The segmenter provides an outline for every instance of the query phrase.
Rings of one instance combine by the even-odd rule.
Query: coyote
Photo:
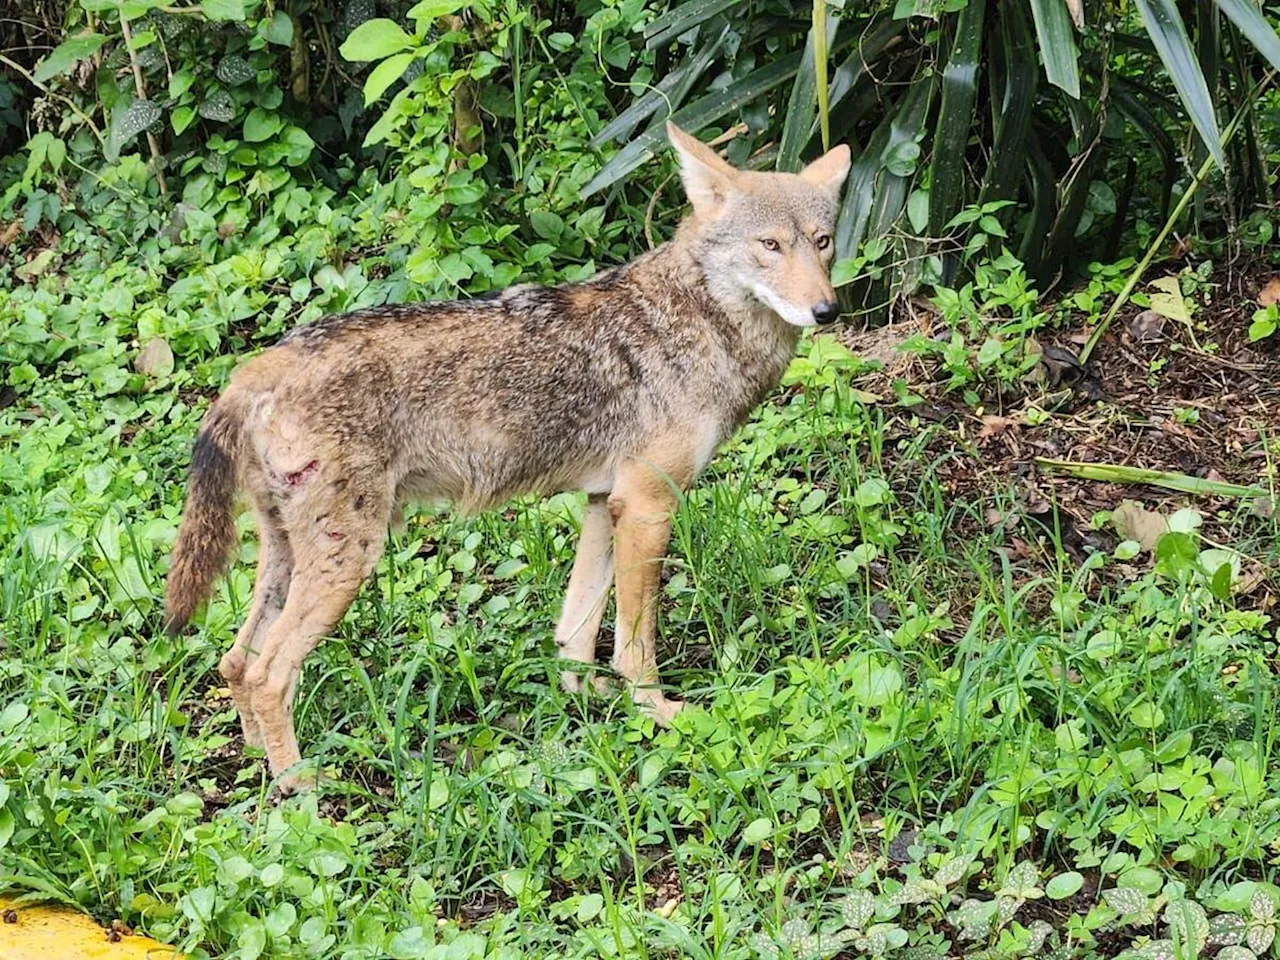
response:
[[[851,160],[847,146],[839,145],[795,174],[739,171],[699,140],[668,123],[691,211],[670,241],[591,280],[554,288],[515,286],[490,299],[367,308],[300,327],[238,370],[205,417],[193,447],[188,494],[166,587],[166,625],[179,631],[210,592],[235,543],[233,499],[243,489],[255,514],[261,548],[250,613],[219,667],[238,708],[245,743],[264,747],[277,788],[285,794],[308,786],[293,726],[292,703],[303,660],[340,620],[381,556],[388,529],[405,500],[445,501],[464,511],[479,511],[520,495],[585,490],[587,508],[555,640],[566,667],[560,679],[568,691],[579,691],[586,665],[592,665],[609,586],[616,579],[617,621],[612,667],[627,683],[636,704],[665,726],[683,705],[660,692],[655,651],[655,607],[673,508],[716,451],[781,379],[803,327],[834,322],[839,312],[829,275],[835,212]]]

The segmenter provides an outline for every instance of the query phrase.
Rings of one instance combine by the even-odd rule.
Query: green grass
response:
[[[95,462],[73,469],[51,459],[42,494],[9,488],[0,594],[0,764],[5,784],[0,826],[0,884],[76,903],[103,919],[122,917],[196,952],[239,957],[737,957],[858,955],[1102,955],[1172,937],[1171,910],[1209,911],[1269,930],[1252,893],[1270,890],[1280,832],[1274,626],[1212,593],[1190,536],[1126,583],[1100,553],[1081,570],[1046,536],[1047,563],[1010,560],[1006,530],[985,521],[987,507],[1012,510],[1013,493],[996,485],[982,503],[951,498],[925,452],[928,428],[859,402],[846,384],[853,361],[824,345],[799,360],[784,392],[755,416],[679,509],[663,597],[664,676],[691,704],[674,731],[659,732],[620,699],[579,699],[559,692],[551,636],[574,545],[579,499],[566,495],[463,521],[445,514],[414,514],[336,635],[309,660],[296,709],[301,743],[332,777],[318,795],[274,803],[260,756],[240,754],[237,723],[214,667],[248,605],[253,539],[194,632],[174,640],[159,633],[157,604],[180,499],[175,483],[199,409],[129,419],[143,427],[122,441],[109,406],[69,393],[11,447],[29,465],[58,422],[74,424],[61,449],[94,449]],[[132,404],[174,399],[173,385]]]

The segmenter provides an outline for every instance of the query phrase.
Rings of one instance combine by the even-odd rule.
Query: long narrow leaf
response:
[[[891,159],[900,145],[918,144],[926,132],[928,115],[936,88],[935,76],[927,75],[918,80],[904,104],[904,108],[894,119],[889,141],[885,149],[882,165],[886,168],[881,173],[873,201],[867,238],[877,238],[885,235],[902,214],[910,187],[916,176],[915,172],[897,173]]]
[[[647,49],[664,46],[686,32],[739,3],[744,0],[689,0],[650,22],[645,28],[644,33]]]
[[[916,79],[896,110],[879,127],[864,150],[855,161],[846,182],[845,195],[836,228],[836,256],[841,259],[853,256],[874,212],[878,224],[893,211],[895,220],[905,198],[907,178],[886,173],[884,182],[877,182],[886,161],[901,153],[908,144],[914,144],[919,140],[932,98],[935,76],[926,74]],[[886,188],[892,195],[886,197]]]
[[[941,98],[930,164],[929,216],[928,223],[930,236],[938,237],[963,204],[966,179],[965,158],[975,115],[979,62],[981,58],[985,0],[970,0],[958,15],[955,39],[941,78]]]
[[[1174,186],[1180,173],[1175,144],[1158,120],[1134,94],[1130,85],[1119,77],[1111,77],[1111,92],[1120,111],[1159,155],[1162,167],[1160,219],[1167,216]]]
[[[869,75],[869,67],[877,64],[881,56],[898,41],[907,25],[908,20],[894,20],[888,17],[881,17],[861,35],[849,56],[832,72],[829,88],[828,109],[833,112],[853,90],[856,84]],[[816,120],[810,132],[811,137],[819,131]]]
[[[1207,86],[1174,0],[1135,0],[1148,33],[1175,86],[1181,100],[1202,140],[1219,167],[1225,167],[1225,159],[1220,143],[1216,116]]]
[[[1280,37],[1255,4],[1248,0],[1215,0],[1218,7],[1276,69],[1280,71]]]
[[[670,119],[684,129],[694,132],[747,104],[793,77],[800,63],[801,54],[795,53],[779,59],[752,72],[731,86],[703,97],[674,113]],[[664,135],[659,128],[646,131],[617,152],[595,177],[583,187],[580,195],[584,198],[620,180],[641,165],[665,143]]]
[[[981,203],[1014,198],[1018,192],[1026,160],[1026,140],[1030,127],[1032,111],[1038,85],[1038,77],[1030,28],[1021,4],[1008,4],[1001,21],[1001,50],[1005,69],[1002,94],[991,96],[994,137],[989,164],[985,173],[979,199]]]
[[[1033,203],[1018,251],[1018,258],[1025,264],[1027,273],[1041,283],[1050,279],[1041,267],[1047,237],[1056,214],[1056,174],[1037,138],[1033,136],[1028,138],[1027,165],[1032,188]]]
[[[784,172],[794,172],[801,168],[801,154],[810,139],[817,102],[818,82],[817,71],[819,39],[825,52],[828,37],[833,37],[840,20],[837,15],[826,16],[825,35],[815,29],[810,29],[800,64],[795,76],[784,120],[779,146],[777,169]]]
[[[652,89],[636,100],[605,126],[591,139],[590,145],[597,148],[613,139],[622,139],[630,135],[640,123],[669,103],[676,110],[692,86],[702,76],[718,54],[730,32],[730,27],[727,23],[711,40],[704,44],[690,60],[670,72]]]
[[[1056,460],[1045,458],[1036,458],[1037,465],[1049,471],[1085,479],[1116,483],[1132,483],[1153,485],[1185,493],[1229,497],[1260,497],[1268,494],[1264,487],[1243,485],[1205,479],[1177,472],[1142,468],[1124,465]]]
[[[1078,54],[1069,13],[1063,0],[1030,0],[1038,41],[1047,79],[1073,98],[1080,98],[1080,86],[1078,64]]]

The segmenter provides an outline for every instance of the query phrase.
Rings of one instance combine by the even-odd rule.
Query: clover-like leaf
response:
[[[220,81],[233,86],[241,84],[253,79],[256,74],[254,70],[244,58],[233,54],[222,58],[217,67],[216,74]]]
[[[1103,891],[1102,897],[1109,907],[1124,915],[1140,914],[1148,905],[1148,898],[1142,891],[1129,887],[1118,887]]]
[[[1275,938],[1275,926],[1260,924],[1249,925],[1245,940],[1246,945],[1254,952],[1261,955],[1271,946]]]
[[[875,910],[875,899],[868,890],[858,890],[843,898],[841,905],[841,915],[846,926],[855,930],[862,930],[874,914]]]
[[[1272,898],[1263,889],[1259,889],[1254,892],[1250,902],[1250,915],[1256,921],[1267,922],[1275,919],[1276,914],[1276,906]]]
[[[1206,912],[1201,905],[1191,900],[1180,899],[1169,902],[1164,913],[1164,919],[1180,944],[1193,946],[1197,953],[1206,945],[1210,931],[1210,927]]]
[[[1210,930],[1207,944],[1215,946],[1229,946],[1243,943],[1247,932],[1247,926],[1243,918],[1232,914],[1218,914],[1209,920]]]

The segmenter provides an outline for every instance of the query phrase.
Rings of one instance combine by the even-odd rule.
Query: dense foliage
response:
[[[321,314],[392,301],[473,295],[517,281],[570,281],[635,254],[671,231],[682,203],[667,157],[645,162],[666,100],[738,162],[788,169],[830,137],[860,146],[838,268],[855,301],[871,308],[932,277],[938,330],[903,344],[975,407],[1022,389],[1055,320],[1098,321],[1133,266],[1089,262],[1142,251],[1209,154],[1144,16],[1164,5],[898,3],[854,8],[783,0],[571,3],[25,0],[0,33],[0,408],[0,886],[127,920],[201,957],[937,957],[1275,957],[1280,781],[1275,622],[1239,597],[1244,561],[1277,565],[1277,520],[1240,510],[1230,548],[1200,537],[1197,511],[1176,513],[1149,544],[1126,539],[1079,562],[1053,529],[1014,532],[1015,479],[959,499],[925,449],[938,430],[906,382],[873,396],[848,384],[866,366],[830,339],[807,340],[779,395],[759,411],[681,507],[663,604],[672,679],[696,707],[662,733],[619,700],[577,701],[557,688],[551,639],[582,504],[568,495],[470,519],[415,513],[338,633],[309,664],[297,710],[303,742],[334,778],[319,795],[274,804],[260,761],[242,756],[235,715],[213,668],[248,605],[253,537],[193,633],[164,637],[158,609],[192,436],[206,407],[240,358]],[[1189,209],[1203,254],[1270,257],[1279,102],[1240,4],[1205,0],[1178,12],[1219,128],[1237,131]],[[1275,488],[1276,438],[1262,436],[1258,483]],[[1038,299],[1047,281],[1080,284],[1056,312]],[[1163,295],[1178,308],[1204,278],[1190,270]],[[1253,319],[1259,340],[1275,332],[1275,305]]]

